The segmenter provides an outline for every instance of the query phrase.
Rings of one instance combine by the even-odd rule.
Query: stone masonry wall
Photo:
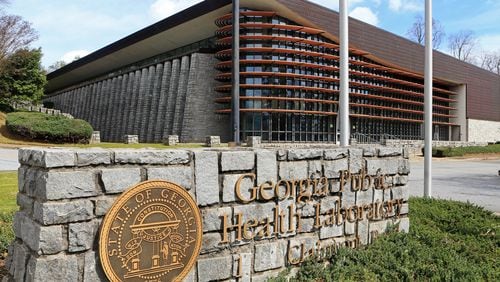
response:
[[[408,185],[409,163],[407,150],[390,147],[350,148],[269,150],[221,149],[168,150],[90,149],[55,149],[32,148],[19,150],[19,191],[17,198],[20,209],[14,216],[15,239],[10,248],[6,266],[11,274],[2,281],[106,281],[98,257],[98,233],[104,215],[120,194],[133,185],[149,179],[163,179],[184,186],[196,201],[201,211],[203,226],[201,255],[185,281],[262,281],[281,272],[289,266],[298,264],[311,254],[328,255],[341,246],[354,247],[368,244],[392,224],[406,233],[409,229],[408,208]]]
[[[468,119],[468,140],[472,142],[500,142],[500,122],[482,120]]]

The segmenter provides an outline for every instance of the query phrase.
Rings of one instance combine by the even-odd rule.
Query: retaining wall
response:
[[[424,148],[424,140],[396,140],[388,139],[383,141],[383,144],[387,146],[398,147],[403,147],[408,149],[409,154],[414,155],[422,155],[422,148]],[[489,144],[486,142],[478,142],[456,141],[432,141],[432,147],[458,147],[481,146],[486,146]]]
[[[129,187],[148,179],[162,179],[176,183],[185,188],[196,201],[201,211],[203,230],[201,255],[185,281],[264,281],[291,266],[299,264],[311,254],[328,255],[341,246],[354,247],[368,244],[389,226],[395,224],[400,231],[409,231],[408,206],[408,180],[409,168],[408,151],[398,148],[381,147],[359,148],[352,147],[329,149],[250,150],[240,149],[159,150],[97,149],[20,149],[19,192],[17,199],[20,210],[14,216],[15,240],[10,247],[7,265],[10,275],[4,281],[105,281],[98,255],[98,233],[104,215],[120,194]]]

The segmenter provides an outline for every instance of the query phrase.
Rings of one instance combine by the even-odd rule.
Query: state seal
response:
[[[188,192],[179,185],[165,181],[153,180],[141,183],[129,189],[118,198],[106,215],[103,221],[100,235],[99,248],[101,263],[108,278],[113,281],[181,281],[189,272],[196,261],[201,247],[202,227],[200,212],[195,202]]]

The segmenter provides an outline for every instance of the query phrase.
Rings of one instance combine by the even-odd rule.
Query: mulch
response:
[[[0,280],[5,276],[8,274],[8,270],[5,267],[5,262],[4,260],[0,258]]]

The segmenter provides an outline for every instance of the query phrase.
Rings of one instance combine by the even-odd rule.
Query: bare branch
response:
[[[481,67],[495,73],[500,75],[500,49],[499,51],[490,53],[483,53],[480,57],[480,59]]]
[[[13,53],[17,50],[28,47],[31,43],[38,39],[38,35],[36,31],[32,28],[30,23],[24,20],[20,16],[12,15],[0,15],[0,61],[4,60],[8,55]]]
[[[424,45],[425,43],[425,22],[421,16],[416,16],[415,21],[407,32],[406,34],[409,39],[419,44]],[[433,31],[433,43],[434,49],[438,49],[442,42],[442,40],[445,35],[444,29],[440,22],[434,19],[433,19],[432,23]]]
[[[460,60],[471,63],[474,61],[474,57],[472,53],[476,45],[477,41],[476,37],[473,31],[460,31],[456,33],[449,36],[448,41],[448,46],[452,55]]]

